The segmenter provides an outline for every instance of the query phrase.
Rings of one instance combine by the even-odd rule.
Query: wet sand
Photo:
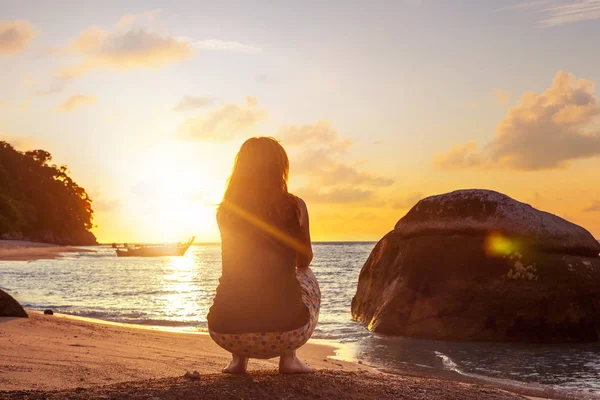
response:
[[[60,246],[52,244],[41,243],[25,241],[9,240],[0,240],[0,261],[31,261],[45,259],[53,259],[61,257],[61,253],[76,252],[91,252],[92,250],[83,249],[67,246]]]
[[[331,399],[474,399],[519,399],[524,397],[490,385],[447,378],[421,375],[415,371],[400,375],[386,374],[365,365],[330,359],[336,348],[326,345],[310,342],[299,350],[299,356],[315,369],[317,373],[300,376],[279,375],[277,371],[277,360],[250,360],[250,376],[242,377],[225,375],[218,372],[229,361],[229,354],[217,346],[207,335],[169,332],[95,321],[59,315],[49,316],[30,310],[28,319],[0,318],[0,399],[197,399],[261,399],[265,398],[290,399],[316,398]],[[198,370],[202,376],[199,382],[182,378],[187,370]]]

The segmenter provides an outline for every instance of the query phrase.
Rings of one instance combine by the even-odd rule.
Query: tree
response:
[[[92,201],[85,190],[70,178],[67,166],[51,165],[52,157],[50,153],[44,150],[36,150],[24,152],[18,151],[5,141],[0,141],[0,237],[17,238],[21,237],[33,240],[62,244],[85,245],[96,244],[96,239],[91,232],[93,216]]]

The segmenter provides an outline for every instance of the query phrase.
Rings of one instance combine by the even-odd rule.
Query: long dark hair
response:
[[[278,141],[270,137],[254,137],[245,141],[241,147],[235,159],[234,166],[222,202],[219,207],[217,216],[220,222],[223,216],[229,214],[245,214],[246,218],[257,218],[268,223],[277,223],[288,218],[292,209],[297,215],[298,211],[297,204],[289,193],[287,184],[289,173],[289,159],[284,149]]]

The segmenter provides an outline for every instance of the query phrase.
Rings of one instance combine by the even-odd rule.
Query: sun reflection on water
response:
[[[164,309],[167,319],[188,321],[192,319],[198,322],[205,322],[207,313],[210,305],[206,300],[208,294],[204,282],[201,269],[202,264],[197,261],[195,255],[190,253],[183,257],[173,257],[166,260],[166,264],[162,268],[162,294],[154,299],[156,304]]]

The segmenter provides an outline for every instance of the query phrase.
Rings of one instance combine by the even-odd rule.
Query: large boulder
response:
[[[22,306],[11,296],[5,292],[0,289],[0,317],[22,317],[27,318],[28,316]]]
[[[353,318],[368,325],[369,329],[380,333],[433,339],[477,341],[578,342],[600,341],[600,245],[588,231],[557,216],[541,211],[496,192],[484,190],[463,190],[424,199],[417,203],[376,246],[360,273],[357,291],[352,303]]]

